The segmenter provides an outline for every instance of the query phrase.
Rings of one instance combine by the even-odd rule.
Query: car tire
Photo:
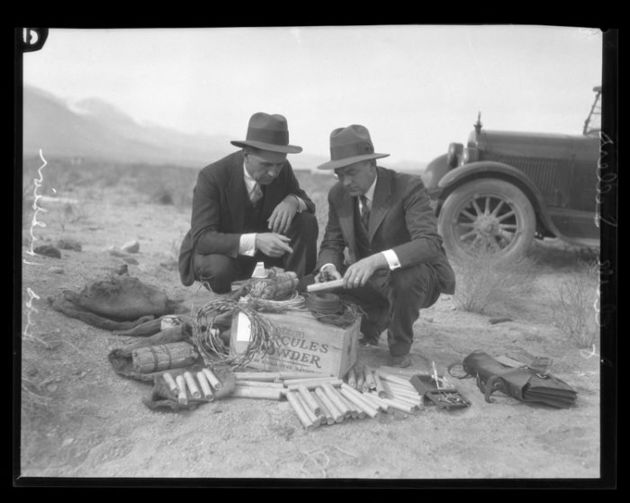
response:
[[[536,228],[536,219],[534,208],[525,194],[515,185],[506,181],[486,178],[472,181],[459,186],[447,196],[441,208],[438,220],[438,227],[448,254],[455,260],[470,258],[483,254],[490,254],[499,261],[512,261],[521,258],[531,245]]]

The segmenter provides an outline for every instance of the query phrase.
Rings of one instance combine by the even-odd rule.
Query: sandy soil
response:
[[[580,349],[553,325],[548,296],[549,286],[573,271],[571,264],[575,257],[542,250],[535,291],[514,321],[491,325],[488,317],[455,310],[452,298],[443,295],[431,309],[423,310],[416,326],[416,339],[412,352],[415,366],[421,370],[433,360],[441,371],[477,348],[494,355],[526,353],[554,358],[552,372],[578,390],[578,404],[567,411],[527,405],[496,392],[494,404],[486,403],[472,379],[455,382],[473,406],[451,413],[428,407],[412,415],[400,413],[305,430],[286,402],[230,398],[184,413],[153,412],[140,401],[151,386],[115,375],[106,357],[110,350],[134,339],[103,331],[49,309],[44,299],[64,289],[79,290],[86,284],[118,268],[124,261],[107,253],[107,247],[135,239],[139,241],[138,265],[129,265],[130,274],[161,288],[172,298],[185,298],[188,304],[199,306],[209,299],[207,291],[180,285],[174,261],[179,241],[188,227],[189,210],[150,204],[137,194],[114,188],[62,194],[79,201],[76,205],[47,204],[39,219],[48,225],[35,231],[40,243],[70,237],[82,243],[82,251],[62,250],[62,259],[28,255],[30,236],[24,233],[23,258],[32,264],[23,264],[23,328],[29,321],[26,302],[33,293],[30,323],[22,350],[23,379],[49,402],[41,403],[23,392],[21,440],[21,475],[31,477],[163,477],[414,479],[468,478],[599,478],[600,451],[599,424],[599,358]],[[383,338],[379,347],[362,348],[360,358],[372,365],[386,364],[387,348]]]

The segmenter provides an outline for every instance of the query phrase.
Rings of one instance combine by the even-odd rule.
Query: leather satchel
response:
[[[501,363],[483,351],[474,351],[463,360],[463,368],[468,374],[476,377],[478,387],[484,394],[487,402],[492,402],[490,397],[496,390],[524,402],[540,403],[559,408],[566,408],[574,405],[578,393],[565,382],[548,373],[540,373],[540,369],[532,368],[526,365],[514,368]]]

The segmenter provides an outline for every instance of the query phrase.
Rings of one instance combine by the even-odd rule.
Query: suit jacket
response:
[[[244,231],[244,217],[247,194],[245,186],[243,168],[244,157],[242,151],[237,151],[214,163],[207,166],[200,171],[193,194],[191,226],[181,245],[179,260],[179,271],[182,282],[186,287],[194,283],[194,277],[192,261],[194,253],[207,254],[220,254],[237,258],[240,238]],[[276,206],[289,194],[294,194],[302,199],[308,208],[304,210],[314,214],[315,205],[300,187],[288,160],[277,178],[264,188],[264,199],[262,213],[265,220],[270,216]]]
[[[377,167],[377,181],[370,213],[368,235],[372,254],[392,248],[399,259],[402,268],[422,263],[431,264],[436,270],[440,283],[441,293],[454,294],[455,284],[455,276],[446,256],[438,230],[434,212],[429,203],[429,197],[420,177],[396,172],[382,167]],[[354,220],[355,199],[349,195],[339,182],[330,189],[328,196],[329,206],[329,218],[317,261],[317,269],[327,263],[334,263],[338,270],[342,270],[344,255],[344,248],[348,249],[350,263],[360,259],[357,247]]]

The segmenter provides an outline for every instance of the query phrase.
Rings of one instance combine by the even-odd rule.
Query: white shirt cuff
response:
[[[239,246],[239,255],[243,255],[253,257],[256,251],[255,244],[256,233],[248,233],[240,235]]]
[[[381,252],[384,256],[389,266],[390,270],[394,270],[401,267],[397,254],[391,249],[390,249],[382,252]]]
[[[306,210],[307,209],[307,205],[306,204],[301,198],[296,195],[293,196],[296,197],[296,198],[298,202],[298,206],[297,213],[300,213]]]

